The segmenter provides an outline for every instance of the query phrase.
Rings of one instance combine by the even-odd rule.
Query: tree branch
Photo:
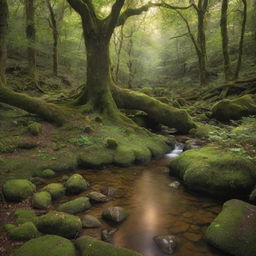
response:
[[[176,6],[170,5],[166,3],[163,1],[160,3],[153,3],[152,5],[156,7],[163,7],[168,9],[177,10],[185,10],[191,8],[193,6],[195,5],[192,3],[188,6],[183,6],[185,7],[180,6]]]
[[[126,0],[115,0],[117,1],[113,4],[112,9],[109,16],[105,19],[108,20],[109,20],[109,27],[112,31],[114,29],[119,18],[120,13],[122,8],[123,8],[125,1]]]

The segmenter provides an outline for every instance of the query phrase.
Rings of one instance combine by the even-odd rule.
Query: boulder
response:
[[[46,191],[41,191],[43,192],[38,192],[33,195],[32,200],[32,207],[38,209],[47,209],[48,207],[51,203],[51,195],[50,193]]]
[[[73,238],[79,233],[82,228],[82,224],[80,218],[76,216],[61,212],[59,212],[53,211],[41,216],[36,219],[35,223],[39,231],[46,234],[50,234],[59,235],[68,238]]]
[[[131,250],[114,246],[109,243],[104,242],[93,238],[88,236],[82,236],[75,241],[76,247],[77,247],[79,251],[81,256],[132,256],[143,256],[143,255]]]
[[[224,121],[235,120],[241,119],[244,116],[252,115],[256,114],[256,102],[253,96],[251,95],[245,95],[243,96],[232,100],[226,99],[225,99],[219,102],[213,106],[212,111],[212,117],[220,121]]]
[[[68,194],[78,194],[84,191],[89,188],[89,183],[79,174],[74,174],[67,180],[65,184],[66,190]]]
[[[154,241],[161,250],[163,252],[166,254],[170,255],[174,253],[176,249],[177,245],[177,238],[175,236],[171,235],[167,235],[163,236],[155,236],[153,239]]]
[[[53,200],[57,200],[64,196],[65,194],[65,190],[64,186],[60,183],[53,183],[49,184],[43,188],[43,191],[46,191],[50,193],[52,197]]]
[[[33,183],[28,180],[24,179],[14,179],[12,180],[8,180],[3,186],[3,192],[5,197],[7,201],[15,202],[19,202],[31,196],[35,192],[36,188],[36,187]]]
[[[128,213],[124,208],[120,207],[110,207],[103,211],[102,216],[103,218],[114,222],[119,223],[123,221],[127,218],[129,214]]]
[[[187,151],[180,156],[172,160],[169,165],[170,173],[171,176],[175,176],[182,180],[189,189],[205,193],[216,196],[223,197],[241,196],[243,194],[249,194],[256,182],[256,168],[252,161],[234,152],[229,151],[216,146],[208,146],[200,149],[192,150]]]
[[[90,192],[88,195],[88,196],[92,202],[101,203],[109,201],[108,197],[105,195],[101,193],[97,192]]]
[[[7,232],[8,236],[11,240],[20,241],[27,241],[34,238],[38,237],[40,234],[37,229],[35,225],[31,222],[27,222],[25,223],[20,225],[16,227],[15,225],[6,225],[5,228]]]
[[[101,222],[95,217],[91,215],[86,215],[81,218],[83,228],[99,228],[101,226]]]
[[[52,178],[56,175],[54,171],[50,169],[47,169],[42,171],[40,176],[43,178]]]
[[[62,204],[57,208],[58,210],[59,211],[72,214],[75,214],[83,212],[86,210],[88,210],[91,206],[89,198],[85,197],[80,197]]]
[[[229,254],[237,256],[256,256],[256,206],[247,203],[239,200],[230,200],[224,204],[223,208],[221,212],[211,224],[208,229],[206,234],[206,238],[209,243],[215,247]]]
[[[55,256],[76,256],[76,253],[75,248],[72,242],[65,238],[53,235],[47,235],[37,238],[33,239],[27,242],[17,249],[13,255],[14,256],[44,256],[48,255]]]

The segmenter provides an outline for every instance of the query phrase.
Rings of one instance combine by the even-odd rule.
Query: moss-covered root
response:
[[[113,87],[113,96],[118,106],[122,108],[143,110],[145,112],[152,118],[158,122],[173,128],[176,128],[179,132],[184,133],[188,133],[190,129],[194,128],[196,127],[195,123],[191,120],[191,118],[185,110],[181,110],[170,106],[142,93],[136,92],[130,90],[118,88],[119,87]]]
[[[17,93],[5,87],[0,87],[0,102],[8,104],[22,109],[29,112],[37,115],[49,122],[54,123],[58,125],[62,125],[63,124],[65,120],[65,116],[63,111],[58,107],[56,105],[47,103],[39,99],[34,98],[26,95],[25,94]]]
[[[256,256],[256,206],[247,203],[242,201],[236,200],[230,200],[224,204],[223,210],[211,224],[208,229],[206,234],[206,238],[209,243],[214,246],[232,255],[239,256]]]
[[[83,236],[79,238],[78,238],[75,243],[79,251],[81,256],[92,256],[90,255],[97,256],[125,256],[143,256],[143,255],[128,249],[124,248],[116,247],[108,243],[94,239],[94,238],[87,236]]]

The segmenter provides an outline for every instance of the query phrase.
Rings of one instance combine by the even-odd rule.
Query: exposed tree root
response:
[[[46,102],[36,98],[31,97],[27,95],[19,93],[17,93],[5,87],[0,87],[0,102],[8,104],[22,109],[31,113],[35,114],[49,122],[54,123],[58,125],[62,125],[63,124],[65,120],[65,116],[63,111],[57,106],[53,104],[47,103]]]
[[[153,119],[160,123],[173,128],[176,128],[179,132],[186,133],[191,129],[195,127],[195,125],[186,111],[174,108],[155,99],[142,93],[137,92],[125,89],[122,89],[118,87],[113,87],[112,91],[113,95],[118,107],[128,109],[134,109],[141,110],[145,112]]]

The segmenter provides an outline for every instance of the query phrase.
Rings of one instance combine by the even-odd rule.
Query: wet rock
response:
[[[85,197],[82,197],[71,200],[67,202],[60,205],[57,209],[59,211],[71,214],[75,214],[83,212],[91,207],[91,205],[89,199],[90,198]]]
[[[129,214],[128,213],[124,208],[120,207],[110,207],[103,211],[102,216],[105,219],[113,221],[117,223],[119,223],[123,221],[127,218]]]
[[[50,169],[45,169],[47,170],[43,170],[40,176],[43,178],[52,178],[56,175],[54,171]]]
[[[5,225],[5,229],[7,232],[8,236],[11,240],[20,241],[27,241],[34,238],[38,237],[40,234],[35,225],[31,222],[27,222],[18,226],[7,224],[9,225]]]
[[[43,188],[43,191],[46,191],[50,193],[52,197],[53,200],[57,200],[64,196],[65,194],[65,190],[64,186],[60,183],[52,183],[48,185]]]
[[[75,244],[81,256],[87,256],[89,255],[98,256],[143,256],[143,255],[131,250],[114,246],[113,245],[93,238],[89,236],[83,236],[78,238],[75,242]]]
[[[104,229],[103,231],[102,229],[101,235],[101,239],[106,242],[111,243],[112,243],[114,233],[118,230],[116,229],[110,230]]]
[[[73,238],[79,233],[82,228],[82,224],[80,218],[76,216],[61,212],[53,211],[39,217],[35,220],[35,223],[39,231],[46,234],[50,234],[59,235],[68,238]]]
[[[208,229],[206,233],[206,238],[208,242],[212,245],[225,252],[232,255],[239,256],[256,256],[256,206],[250,204],[239,200],[230,200],[225,203],[221,212],[211,224]]]
[[[101,226],[101,222],[95,217],[91,215],[86,215],[81,218],[83,228],[99,228]]]
[[[7,201],[15,202],[19,202],[26,199],[31,196],[35,192],[36,188],[36,187],[33,183],[28,180],[24,179],[15,179],[11,180],[8,180],[3,186],[3,192],[5,197]]]
[[[177,246],[177,238],[175,236],[171,235],[168,235],[164,236],[157,236],[153,238],[154,241],[161,250],[163,252],[170,255],[174,253]]]
[[[171,182],[173,183],[169,184],[169,188],[170,187],[174,189],[178,189],[180,187],[181,183],[177,181],[174,181],[176,182]]]
[[[117,189],[113,187],[106,187],[101,189],[101,193],[105,195],[110,197],[114,196],[117,192]]]
[[[105,195],[101,193],[97,192],[90,192],[88,195],[88,196],[92,202],[101,203],[109,201],[108,197]]]
[[[51,195],[50,193],[46,191],[41,191],[43,192],[38,192],[33,195],[32,200],[32,207],[38,209],[47,209],[48,207],[51,203]]]
[[[48,254],[48,255],[57,256],[75,256],[76,254],[75,248],[72,242],[62,237],[51,235],[48,235],[33,239],[27,242],[17,249],[13,255],[14,256],[44,256]]]
[[[74,174],[67,180],[65,184],[66,190],[68,194],[78,194],[84,191],[89,187],[89,183],[79,174]]]

